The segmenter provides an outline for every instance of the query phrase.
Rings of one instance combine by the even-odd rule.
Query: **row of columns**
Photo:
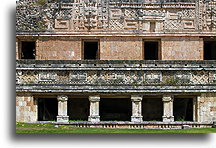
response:
[[[132,106],[132,112],[131,121],[134,122],[141,122],[143,121],[142,110],[142,96],[140,95],[133,95],[131,96]],[[163,117],[162,115],[163,122],[172,122],[174,121],[173,110],[173,96],[169,95],[164,95],[162,99],[163,103]],[[100,121],[99,110],[99,106],[100,96],[98,95],[96,96],[89,96],[90,106],[90,114],[88,118],[88,121],[94,122],[98,122]],[[58,103],[58,111],[57,122],[67,122],[69,121],[69,117],[67,114],[67,103],[68,97],[64,95],[57,97]]]

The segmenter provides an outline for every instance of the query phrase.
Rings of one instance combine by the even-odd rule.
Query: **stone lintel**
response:
[[[64,95],[59,95],[58,97],[57,95],[57,100],[63,102],[67,101],[68,100],[68,96]]]
[[[92,102],[99,102],[100,100],[100,96],[98,95],[94,96],[89,96],[89,101]]]
[[[139,102],[142,101],[142,95],[131,95],[131,101],[135,102]]]
[[[164,102],[169,102],[173,101],[173,98],[175,98],[171,95],[163,95],[162,100]]]

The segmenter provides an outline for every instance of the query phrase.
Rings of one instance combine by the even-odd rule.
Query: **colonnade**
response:
[[[132,107],[132,111],[131,122],[141,122],[143,121],[142,110],[142,102],[143,96],[139,95],[131,95]],[[163,95],[162,99],[163,103],[163,114],[162,118],[163,122],[172,122],[174,121],[173,110],[173,98],[175,98],[171,95]],[[90,112],[88,117],[88,121],[94,122],[98,122],[100,121],[99,108],[100,96],[98,95],[94,95],[96,96],[89,96],[90,108]],[[68,96],[64,95],[62,95],[57,97],[58,103],[58,111],[57,122],[67,122],[69,121],[69,117],[67,114],[67,106]]]

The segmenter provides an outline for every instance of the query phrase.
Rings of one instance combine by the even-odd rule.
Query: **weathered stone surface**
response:
[[[17,70],[16,77],[17,81],[16,92],[48,92],[52,90],[52,92],[128,92],[143,92],[144,89],[147,92],[208,92],[209,90],[216,91],[214,86],[215,84],[214,77],[215,65],[214,61],[163,61],[148,61],[150,62],[142,61],[48,61],[27,61],[23,60],[21,61],[17,61]]]
[[[35,3],[27,2],[23,1],[17,2],[17,17],[16,28],[18,32],[29,31],[44,31],[67,32],[107,32],[114,33],[116,32],[138,34],[152,32],[150,33],[159,32],[163,33],[166,32],[196,32],[201,30],[204,31],[211,31],[215,30],[215,22],[214,24],[215,17],[213,12],[215,3],[215,1],[203,1],[199,0],[186,2],[181,0],[179,2],[171,3],[168,1],[147,1],[149,0],[141,1],[132,1],[128,2],[124,1],[114,1],[110,0],[106,1],[102,0],[94,1],[79,0],[71,2],[73,1],[65,3],[64,1],[51,3],[48,3],[42,6],[38,5]],[[180,17],[182,21],[178,21]]]
[[[69,116],[67,114],[67,104],[68,96],[62,95],[57,97],[58,103],[58,111],[57,122],[68,122],[69,120]]]
[[[141,122],[143,121],[142,117],[143,119],[142,112],[142,105],[141,100],[142,102],[142,96],[137,95],[133,95],[131,96],[132,106],[132,112],[131,121],[134,122]]]
[[[100,121],[99,110],[99,106],[100,96],[89,96],[90,106],[90,114],[88,118],[88,121],[95,122],[99,122]]]
[[[216,111],[214,110],[210,110],[213,108],[211,107],[216,107],[216,94],[214,93],[210,93],[210,92],[208,93],[201,93],[201,97],[200,95],[197,99],[198,107],[197,105],[198,121],[201,122],[209,121],[212,122],[216,122]]]
[[[174,121],[173,110],[173,98],[174,100],[173,96],[169,95],[164,95],[162,99],[163,103],[163,117],[162,115],[163,122],[172,122]]]
[[[33,96],[32,96],[29,94],[23,94],[21,95],[17,95],[16,100],[16,121],[19,122],[33,122],[37,121],[37,103]]]

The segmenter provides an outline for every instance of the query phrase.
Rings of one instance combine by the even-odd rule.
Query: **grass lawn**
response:
[[[116,129],[98,128],[82,128],[67,126],[59,126],[51,124],[44,124],[26,123],[16,123],[16,133],[216,133],[216,128],[210,128],[192,129],[168,129],[170,130],[164,129]]]

